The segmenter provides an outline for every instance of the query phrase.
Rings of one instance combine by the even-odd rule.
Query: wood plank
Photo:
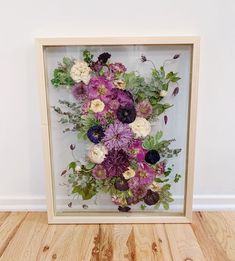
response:
[[[0,230],[0,257],[2,256],[5,250],[16,233],[27,214],[28,213],[19,213],[15,212],[17,213],[11,213],[8,215],[4,213],[0,218],[2,225],[1,223]]]
[[[208,261],[213,261],[217,260],[222,261],[230,261],[223,247],[217,239],[215,233],[215,228],[211,227],[211,220],[206,217],[203,213],[199,212],[193,214],[193,222],[192,227],[200,245],[202,250]],[[216,214],[211,214],[214,215]]]
[[[149,260],[149,261],[154,260],[160,261],[163,260],[171,261],[172,259],[163,225],[142,224],[136,225],[103,225],[103,223],[100,227],[100,249],[99,260],[109,261],[132,260],[136,261]]]
[[[190,225],[188,224],[166,224],[165,226],[169,244],[171,251],[173,260],[176,261],[202,261],[206,260],[198,243],[197,238],[196,238]]]
[[[205,213],[201,213],[203,220],[205,223],[210,234],[210,238],[214,241],[214,245],[223,253],[225,257],[221,260],[227,260],[234,261],[235,259],[235,235],[234,224],[235,222],[233,220],[234,216],[232,214],[231,217],[228,213],[224,214],[219,212],[203,212]]]
[[[36,260],[37,253],[41,243],[41,241],[45,233],[48,226],[47,223],[47,218],[45,213],[28,213],[20,226],[18,230],[3,253],[0,261],[29,261]],[[23,216],[27,213],[19,213]]]
[[[42,244],[38,253],[36,260],[41,261],[53,260],[70,261],[82,261],[89,260],[93,261],[98,260],[99,246],[99,225],[50,225],[43,239]]]
[[[3,224],[6,219],[10,214],[10,212],[0,212],[0,226]]]

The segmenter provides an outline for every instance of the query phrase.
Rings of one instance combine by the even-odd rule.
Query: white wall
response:
[[[172,1],[168,0],[160,1],[121,0],[117,1],[103,0],[98,1],[64,0],[39,1],[25,0],[9,0],[0,2],[0,70],[1,80],[0,109],[1,113],[0,122],[0,209],[13,209],[22,208],[41,209],[45,208],[44,170],[43,162],[37,79],[35,47],[34,38],[39,37],[92,36],[109,36],[122,35],[126,36],[141,35],[201,35],[201,55],[198,118],[195,181],[195,208],[235,208],[235,149],[235,119],[234,115],[235,95],[234,75],[235,61],[235,0],[184,0]]]

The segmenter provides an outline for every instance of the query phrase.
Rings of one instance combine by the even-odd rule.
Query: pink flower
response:
[[[92,175],[97,179],[103,179],[107,178],[106,173],[106,171],[102,165],[96,165],[94,169],[92,171]]]
[[[166,165],[164,161],[163,161],[159,163],[158,163],[156,167],[156,175],[160,176],[161,175],[165,172],[165,169]]]
[[[88,95],[91,100],[95,99],[99,99],[103,101],[103,102],[107,104],[110,100],[110,96],[112,88],[114,87],[112,83],[106,79],[105,78],[105,77],[100,76],[98,77],[93,77],[90,81],[88,85]]]
[[[139,166],[136,172],[136,174],[134,178],[138,179],[138,183],[141,185],[149,185],[153,182],[155,177],[155,173],[154,169],[150,167],[150,166],[145,163],[139,163]]]
[[[108,69],[105,73],[104,75],[107,79],[111,80],[115,80],[113,79],[117,78],[126,71],[126,67],[123,64],[119,63],[112,63],[114,64],[109,64]]]
[[[144,161],[146,153],[147,153],[147,149],[146,151],[142,146],[142,141],[140,139],[136,139],[129,145],[128,149],[129,151],[129,155],[133,158],[138,159],[136,160],[140,162]]]
[[[147,120],[150,117],[153,111],[153,110],[152,106],[148,100],[145,100],[137,104],[136,108],[137,114],[137,116],[146,118]]]

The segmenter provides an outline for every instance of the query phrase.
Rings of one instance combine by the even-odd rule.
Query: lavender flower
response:
[[[86,86],[83,82],[78,82],[80,83],[77,83],[73,86],[71,91],[72,93],[72,94],[76,100],[80,100],[85,98],[87,93]]]

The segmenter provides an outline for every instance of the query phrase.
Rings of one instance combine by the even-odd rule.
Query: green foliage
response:
[[[181,175],[180,174],[176,174],[174,180],[175,183],[178,183],[181,177]]]
[[[92,184],[87,183],[85,187],[81,186],[82,185],[78,185],[74,187],[73,186],[72,194],[77,194],[81,195],[83,200],[88,200],[92,198],[93,196],[97,194],[97,192],[95,186],[92,186]]]
[[[92,60],[94,56],[95,55],[91,54],[91,52],[86,49],[86,50],[83,51],[83,59],[86,63],[91,64]]]
[[[98,120],[95,117],[93,113],[90,113],[86,115],[82,115],[81,118],[80,124],[81,126],[78,131],[77,137],[79,138],[77,139],[85,139],[86,141],[87,137],[87,132],[90,128],[99,124]]]
[[[51,82],[54,87],[65,86],[70,86],[74,85],[74,82],[70,75],[70,71],[72,66],[74,62],[73,60],[67,57],[64,57],[62,63],[59,63],[59,64],[58,68],[55,69],[53,73],[53,78],[51,81]]]
[[[70,162],[68,166],[69,171],[71,168],[74,172],[77,165],[76,162]]]
[[[175,200],[172,197],[172,193],[170,191],[171,185],[169,184],[165,184],[165,186],[164,184],[159,192],[159,196],[160,196],[159,200],[157,204],[155,204],[155,208],[157,209],[162,205],[165,210],[168,210],[169,208],[169,203],[173,202]]]
[[[141,204],[140,208],[142,209],[140,210],[145,210],[146,206],[147,207],[145,204]]]
[[[156,178],[155,181],[159,183],[162,183],[170,181],[168,180],[170,179],[166,179]]]

